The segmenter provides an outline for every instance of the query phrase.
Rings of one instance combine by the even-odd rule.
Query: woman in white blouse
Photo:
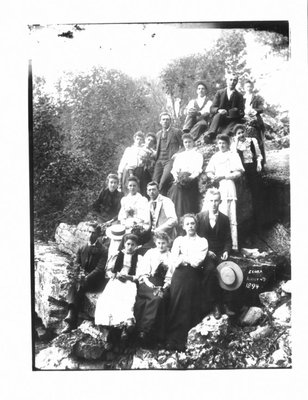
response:
[[[171,283],[172,270],[171,255],[169,249],[170,237],[164,232],[156,232],[154,238],[156,247],[147,251],[144,256],[142,261],[137,270],[137,274],[139,282],[134,312],[135,312],[136,328],[139,338],[144,344],[152,346],[157,342],[163,342],[165,338],[165,321],[166,315],[164,294]]]
[[[237,197],[236,188],[234,180],[238,179],[243,174],[244,170],[240,157],[236,152],[230,151],[230,139],[228,135],[221,134],[217,136],[218,152],[212,156],[206,168],[207,175],[214,185],[217,185],[221,194],[221,202],[219,207],[219,211],[228,216],[230,223],[232,242],[232,249],[238,252],[237,218],[236,211],[236,205]]]
[[[171,252],[172,260],[174,271],[172,277],[170,289],[170,297],[168,309],[167,336],[167,349],[174,350],[184,351],[186,346],[187,336],[190,329],[201,321],[202,317],[201,310],[201,290],[202,268],[208,249],[208,243],[206,239],[199,237],[196,233],[196,217],[192,214],[185,214],[182,219],[182,226],[187,235],[177,237],[173,244]]]
[[[202,171],[203,160],[203,156],[194,146],[194,140],[190,134],[183,134],[182,139],[183,141],[184,151],[180,153],[176,154],[171,172],[173,176],[174,180],[173,184],[168,193],[168,197],[174,202],[176,211],[178,218],[182,217],[185,213],[197,213],[199,210],[199,202],[198,177]]]

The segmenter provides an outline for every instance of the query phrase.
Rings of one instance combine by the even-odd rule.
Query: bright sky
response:
[[[32,61],[34,75],[40,75],[46,78],[48,91],[54,92],[54,82],[62,75],[64,70],[79,73],[83,71],[88,71],[95,65],[121,70],[132,77],[144,76],[149,77],[157,77],[164,67],[171,61],[179,57],[202,52],[212,46],[221,33],[221,29],[209,28],[202,24],[195,24],[193,29],[192,24],[96,24],[80,25],[82,30],[76,30],[73,25],[50,25],[34,28],[29,33],[29,57]],[[264,57],[266,50],[265,46],[255,42],[253,34],[247,34],[246,38],[247,50],[247,62],[257,83],[256,86],[268,102],[276,104],[280,103],[283,108],[287,108],[288,93],[280,83],[286,80],[289,72],[286,64],[282,64],[280,58]],[[70,30],[74,35],[73,39],[57,36]]]
[[[81,25],[85,30],[79,31],[74,29],[72,25],[51,25],[40,28],[33,29],[29,36],[29,54],[33,61],[33,72],[48,77],[55,77],[64,70],[80,71],[89,69],[94,65],[99,65],[119,69],[133,77],[144,76],[154,77],[174,58],[200,52],[211,46],[220,33],[220,29],[212,29],[190,28],[181,29],[178,24],[124,24],[96,25]],[[72,31],[74,35],[73,39],[58,37],[59,33]]]

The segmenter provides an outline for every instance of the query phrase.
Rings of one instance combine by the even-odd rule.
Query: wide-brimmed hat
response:
[[[111,239],[118,241],[122,241],[121,240],[125,234],[126,231],[124,226],[120,224],[114,224],[116,225],[112,225],[106,229],[106,236]]]
[[[219,284],[223,289],[231,291],[238,289],[241,285],[243,281],[243,273],[240,267],[235,263],[231,261],[224,261],[217,266],[217,268]]]

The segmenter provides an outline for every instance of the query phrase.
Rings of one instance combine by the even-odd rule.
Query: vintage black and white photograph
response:
[[[292,369],[291,319],[290,188],[289,160],[290,146],[289,94],[286,86],[290,80],[291,45],[290,38],[292,31],[288,20],[240,21],[159,22],[40,24],[28,24],[29,58],[29,128],[32,250],[32,369],[36,371],[73,370],[207,370]]]

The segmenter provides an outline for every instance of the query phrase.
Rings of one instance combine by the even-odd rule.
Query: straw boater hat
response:
[[[125,234],[125,226],[124,226],[120,224],[115,224],[117,225],[112,225],[106,229],[106,236],[111,239],[118,241],[122,241],[121,240]]]
[[[219,284],[220,284],[221,288],[231,291],[238,289],[241,285],[243,281],[243,273],[240,267],[235,263],[231,261],[224,261],[217,266]]]

